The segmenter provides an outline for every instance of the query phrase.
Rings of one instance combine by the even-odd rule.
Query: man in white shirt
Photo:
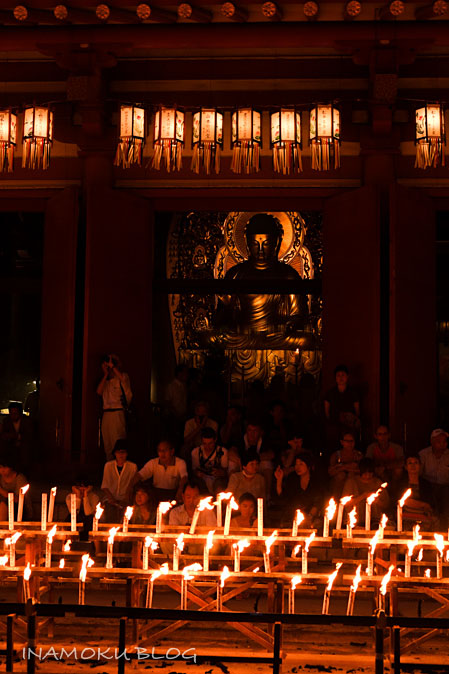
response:
[[[158,457],[149,460],[136,474],[132,481],[131,488],[139,481],[144,481],[152,479],[152,485],[158,501],[165,500],[171,501],[174,498],[180,502],[182,495],[182,489],[188,478],[187,467],[185,461],[175,456],[175,450],[173,444],[168,440],[162,440],[157,447],[157,451]]]
[[[182,496],[183,504],[169,511],[169,526],[190,526],[193,516],[200,499],[200,490],[198,484],[191,482],[187,482],[184,486]],[[214,510],[206,509],[200,512],[197,527],[206,527],[209,529],[216,527],[216,518]]]
[[[423,478],[432,485],[432,490],[435,508],[440,518],[440,524],[443,528],[447,528],[449,517],[449,459],[448,438],[448,433],[442,429],[439,428],[432,431],[430,438],[431,445],[419,452],[420,459],[422,464]]]
[[[210,494],[214,495],[218,492],[224,489],[227,483],[229,462],[228,461],[228,450],[216,444],[216,431],[212,428],[208,427],[201,430],[201,445],[193,449],[191,457],[192,465],[192,471],[197,479],[204,482]]]
[[[105,521],[117,522],[121,520],[121,515],[123,510],[129,503],[130,485],[137,471],[137,464],[127,461],[128,452],[126,440],[121,439],[116,442],[113,452],[116,458],[105,463],[101,488],[103,491],[103,501],[106,507]]]

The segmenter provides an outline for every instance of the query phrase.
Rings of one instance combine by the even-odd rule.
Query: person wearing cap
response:
[[[234,473],[230,476],[229,482],[225,491],[232,492],[235,498],[239,499],[242,494],[246,493],[250,493],[256,498],[266,498],[266,488],[264,476],[259,473],[260,458],[256,450],[251,450],[247,452],[242,460],[242,471]]]
[[[418,453],[421,461],[423,478],[432,485],[433,503],[436,512],[440,518],[440,524],[446,528],[449,517],[449,498],[448,494],[449,478],[449,461],[448,434],[444,429],[438,428],[433,430],[430,436],[430,446],[423,449]]]
[[[295,470],[285,477],[282,469],[279,465],[274,474],[276,481],[276,492],[278,504],[282,504],[283,521],[286,525],[291,523],[296,510],[300,509],[305,517],[303,526],[306,528],[312,526],[314,518],[318,516],[323,506],[322,488],[315,476],[313,470],[313,458],[311,454],[304,452],[297,455],[295,459]]]

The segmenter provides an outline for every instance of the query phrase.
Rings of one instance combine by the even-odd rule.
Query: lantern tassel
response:
[[[167,172],[175,171],[180,171],[182,168],[182,146],[180,143],[169,140],[163,140],[155,146],[151,167],[160,171],[161,165],[165,165]]]
[[[0,172],[12,172],[13,168],[14,156],[14,147],[11,143],[5,142],[0,142]]]
[[[22,167],[32,169],[41,169],[45,170],[48,168],[50,161],[50,157],[51,143],[45,139],[41,138],[36,139],[32,138],[25,138],[23,142]]]
[[[322,171],[330,170],[330,162],[331,156],[333,153],[334,165],[335,169],[340,168],[340,152],[339,141],[335,139],[330,139],[312,140],[312,169]]]
[[[445,164],[445,145],[440,138],[432,138],[428,141],[418,142],[416,146],[416,151],[415,168],[423,169],[435,167],[436,168],[440,163],[444,168]]]
[[[220,172],[220,146],[213,143],[203,143],[201,146],[198,142],[194,147],[191,165],[191,170],[196,173],[199,174],[203,167],[207,174],[210,174],[212,166],[213,164],[216,175]]]
[[[301,148],[297,143],[291,142],[286,142],[274,145],[273,150],[273,168],[275,172],[286,174],[290,174],[291,171],[296,172],[302,172],[303,169],[302,164],[302,159]]]
[[[260,147],[258,143],[254,143],[251,141],[243,141],[240,143],[236,143],[233,148],[233,154],[231,166],[231,170],[236,173],[240,173],[243,172],[247,174],[260,171]]]
[[[114,165],[123,167],[124,168],[129,168],[134,163],[141,165],[142,160],[143,142],[140,138],[123,138],[118,144],[115,158]]]

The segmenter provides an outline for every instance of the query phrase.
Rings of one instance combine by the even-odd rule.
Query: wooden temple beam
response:
[[[437,18],[439,18],[447,13],[448,9],[448,2],[445,0],[435,0],[433,3],[420,7],[415,10],[415,18],[418,20],[427,20]]]
[[[92,11],[75,8],[69,5],[59,4],[53,9],[53,13],[60,24],[68,23],[87,24],[98,23],[98,20]]]
[[[96,6],[95,11],[96,18],[103,23],[107,23],[111,22],[128,24],[139,23],[140,20],[136,12],[120,9],[109,4],[101,3]]]
[[[48,24],[54,24],[58,23],[52,11],[33,8],[23,4],[17,4],[12,11],[13,23],[24,24],[32,23],[33,24],[41,23]]]
[[[212,14],[210,11],[200,7],[194,6],[189,3],[182,3],[178,5],[177,12],[179,19],[187,19],[196,22],[204,22],[208,23],[212,21]]]
[[[240,7],[237,7],[234,3],[230,2],[226,2],[221,5],[220,12],[223,16],[232,21],[246,22],[248,18],[248,14],[246,10]]]
[[[173,12],[168,11],[152,5],[148,5],[147,3],[140,3],[136,8],[136,13],[140,21],[147,20],[158,22],[164,22],[173,23],[177,21],[177,15]]]

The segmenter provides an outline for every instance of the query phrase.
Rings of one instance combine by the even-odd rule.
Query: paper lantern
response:
[[[302,172],[301,148],[301,113],[294,109],[282,108],[275,112],[271,113],[271,144],[273,156],[273,167],[276,172],[288,174],[292,171]]]
[[[444,109],[442,105],[438,103],[427,103],[424,107],[418,108],[415,113],[416,129],[415,135],[416,153],[415,168],[419,168],[424,169],[440,165],[445,166],[445,154],[444,156],[445,144]]]
[[[34,169],[47,169],[49,165],[53,133],[53,112],[48,107],[38,106],[35,106],[24,109],[22,167]]]
[[[17,133],[17,117],[10,109],[5,109],[0,111],[0,171],[5,171],[10,172],[13,170],[14,152],[14,148],[16,147]]]
[[[130,105],[120,105],[120,126],[119,139],[114,164],[128,169],[133,163],[141,164],[142,158],[142,154],[145,138],[145,110],[141,107]]]
[[[193,114],[193,127],[192,134],[193,154],[191,166],[192,171],[199,173],[202,166],[208,175],[211,170],[211,166],[214,165],[215,173],[219,174],[220,168],[220,151],[223,146],[223,114],[214,109],[203,109]]]
[[[169,172],[173,170],[181,170],[182,166],[182,150],[184,145],[185,127],[185,117],[184,112],[176,108],[160,107],[155,115],[154,126],[154,153],[152,163],[152,167],[160,171],[161,163],[165,163],[166,170]]]
[[[312,169],[317,170],[329,170],[331,167],[331,160],[333,157],[333,168],[340,168],[340,112],[336,107],[330,104],[326,105],[317,104],[310,110],[310,122],[309,133],[310,143],[312,147]]]
[[[261,113],[251,108],[238,108],[232,115],[232,122],[231,139],[233,151],[231,170],[236,173],[251,173],[260,171],[261,124]]]

